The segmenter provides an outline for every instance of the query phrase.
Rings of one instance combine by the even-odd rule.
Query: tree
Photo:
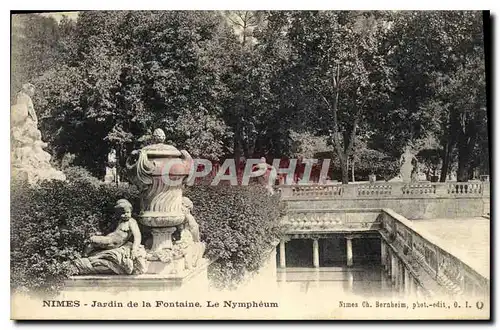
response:
[[[466,181],[471,177],[470,166],[473,161],[473,155],[478,146],[478,140],[487,141],[487,134],[486,130],[487,124],[486,91],[484,64],[481,52],[467,59],[466,63],[458,68],[452,75],[443,79],[438,90],[438,94],[440,98],[439,105],[444,113],[444,126],[448,129],[447,136],[451,144],[455,143],[458,150],[458,158],[457,181],[462,182]],[[487,147],[487,143],[481,146]],[[446,171],[442,174],[446,175]]]
[[[387,99],[388,93],[391,89],[391,70],[386,64],[384,55],[380,51],[380,39],[387,30],[382,22],[369,13],[357,12],[299,12],[291,14],[289,36],[294,60],[289,74],[296,76],[289,83],[296,83],[295,88],[298,100],[296,106],[300,109],[298,114],[304,123],[308,123],[319,133],[328,133],[336,153],[340,160],[343,183],[348,183],[348,159],[353,156],[355,139],[359,128],[371,111],[375,111],[380,103]]]
[[[253,38],[253,33],[255,29],[262,25],[265,19],[264,12],[260,11],[225,11],[225,16],[240,37],[242,47],[252,46],[255,41]]]
[[[469,147],[465,146],[463,138],[460,143],[456,122],[457,113],[450,113],[444,105],[448,103],[442,86],[451,81],[450,77],[457,75],[456,68],[464,68],[471,54],[483,50],[481,14],[477,12],[457,11],[447,12],[402,12],[395,15],[385,42],[385,47],[389,56],[388,60],[396,70],[395,91],[378,120],[381,124],[374,139],[386,143],[387,148],[401,152],[406,144],[434,135],[442,143],[442,168],[440,181],[445,181],[450,163],[452,152],[457,144],[464,145],[462,154],[466,154]]]
[[[76,24],[73,39],[78,41],[60,72],[53,70],[40,77],[36,84],[44,87],[44,92],[37,101],[42,111],[48,114],[46,133],[54,138],[58,156],[70,151],[76,155],[75,163],[90,169],[96,174],[101,174],[107,153],[112,146],[121,149],[122,159],[141,143],[136,138],[147,134],[157,127],[164,129],[171,143],[190,149],[194,157],[203,157],[215,160],[232,150],[224,146],[230,144],[231,135],[222,117],[229,95],[225,81],[230,55],[224,51],[237,41],[235,35],[216,12],[109,12],[82,12]],[[57,83],[58,75],[66,77]]]
[[[48,69],[57,67],[60,62],[60,53],[62,41],[66,39],[71,32],[74,22],[64,18],[59,24],[54,18],[42,16],[37,14],[17,14],[12,16],[11,47],[11,100],[21,88],[24,83],[33,83],[33,80]]]

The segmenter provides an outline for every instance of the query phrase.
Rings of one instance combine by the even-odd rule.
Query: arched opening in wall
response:
[[[330,237],[319,240],[319,261],[320,267],[345,267],[347,258],[346,245],[345,238],[341,235],[333,235]]]
[[[381,245],[380,238],[364,238],[356,238],[352,240],[353,260],[353,265],[370,265],[377,266],[381,264]]]
[[[285,247],[286,257],[286,267],[313,267],[313,244],[311,239],[292,239],[286,243],[286,249]]]

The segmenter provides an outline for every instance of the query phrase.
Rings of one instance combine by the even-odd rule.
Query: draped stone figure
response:
[[[34,184],[41,181],[54,179],[61,180],[65,180],[65,175],[60,171],[54,169],[50,163],[51,155],[42,149],[48,146],[41,138],[41,132],[37,129],[38,120],[31,97],[34,95],[34,87],[30,84],[25,84],[22,89],[17,95],[16,104],[11,107],[11,160],[12,176],[26,180],[31,184]]]

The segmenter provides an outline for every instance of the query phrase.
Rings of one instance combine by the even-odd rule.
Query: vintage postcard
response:
[[[11,13],[11,219],[11,318],[17,320],[214,320],[251,319],[276,320],[489,320],[491,316],[490,279],[490,164],[488,83],[490,78],[490,12],[469,11],[95,11]]]

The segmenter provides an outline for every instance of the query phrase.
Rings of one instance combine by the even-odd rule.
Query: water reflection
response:
[[[277,275],[278,285],[280,289],[310,294],[314,291],[318,290],[323,293],[330,292],[334,294],[342,293],[350,295],[351,294],[368,298],[389,297],[395,296],[388,278],[384,275],[380,265],[361,265],[349,268],[347,267],[322,267],[318,268],[298,267],[291,267],[283,269],[278,269]]]

